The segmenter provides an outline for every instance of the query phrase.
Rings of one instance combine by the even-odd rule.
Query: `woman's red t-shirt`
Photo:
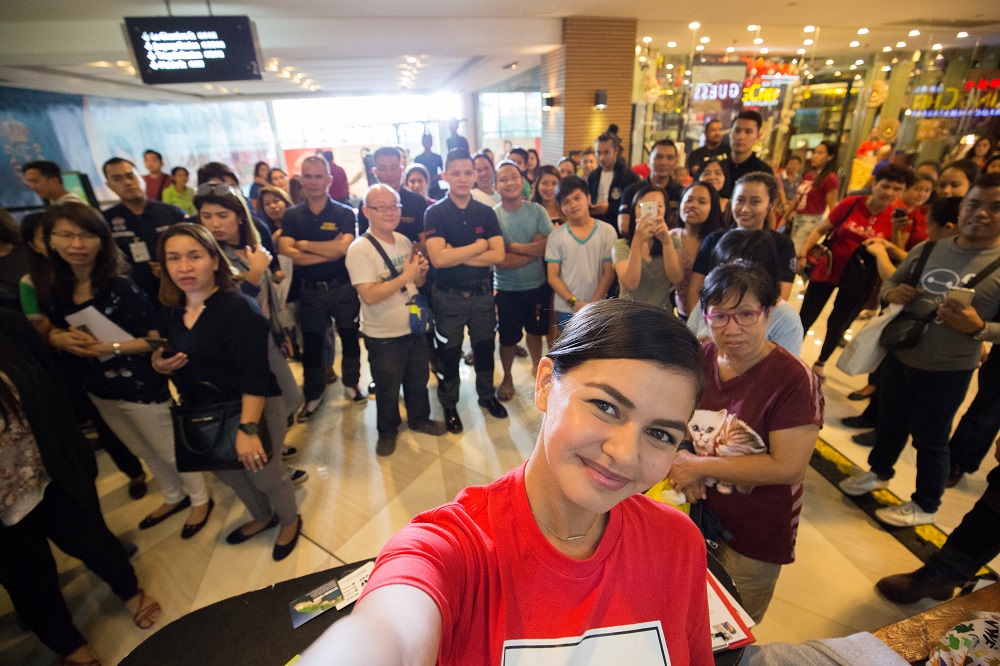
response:
[[[892,235],[892,227],[891,218],[893,207],[889,206],[877,215],[871,213],[866,204],[867,196],[852,196],[844,199],[830,213],[829,220],[833,226],[829,246],[834,259],[829,282],[838,283],[850,257],[865,240],[876,237],[890,239]]]

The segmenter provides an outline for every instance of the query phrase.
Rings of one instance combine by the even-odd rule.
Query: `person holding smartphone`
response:
[[[676,284],[684,278],[684,270],[680,260],[681,240],[678,236],[670,234],[665,218],[669,204],[667,191],[653,185],[645,185],[636,192],[628,216],[636,223],[626,226],[625,237],[617,240],[612,247],[612,260],[620,287],[620,297],[647,303],[672,311],[673,307],[670,301],[670,294]]]

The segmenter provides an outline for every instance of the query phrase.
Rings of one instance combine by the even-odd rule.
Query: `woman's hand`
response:
[[[868,253],[877,258],[883,256],[887,259],[889,258],[885,243],[886,243],[885,239],[879,238],[868,238],[862,244]]]
[[[670,237],[669,228],[664,218],[660,217],[652,220],[653,227],[652,230],[652,236],[661,242],[665,247],[668,243],[672,245],[672,241]]]
[[[73,328],[64,330],[55,329],[51,332],[49,338],[50,344],[59,349],[78,356],[92,358],[109,352],[101,352],[96,349],[101,345],[94,337],[82,331]]]
[[[698,457],[686,451],[678,451],[668,476],[676,490],[685,494],[689,502],[695,502],[706,499],[705,478],[697,472],[696,466]]]
[[[654,235],[656,221],[650,217],[641,217],[635,223],[636,227],[633,236],[632,244],[641,246],[650,243]]]
[[[235,446],[238,458],[247,470],[252,472],[256,472],[263,468],[267,460],[260,438],[256,435],[249,435],[241,430],[237,431]]]
[[[151,354],[151,362],[154,369],[159,373],[169,375],[185,365],[188,361],[186,354],[178,352],[164,359],[163,348],[158,348]]]
[[[251,271],[258,271],[262,273],[266,270],[272,260],[272,256],[262,245],[258,244],[256,248],[252,249],[247,245],[245,249],[247,261]]]

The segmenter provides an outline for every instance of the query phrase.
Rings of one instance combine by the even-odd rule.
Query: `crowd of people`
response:
[[[403,606],[431,619],[393,629],[381,648],[438,651],[456,663],[498,649],[491,626],[516,603],[500,586],[489,608],[470,608],[469,590],[449,576],[461,568],[476,585],[498,586],[513,561],[543,552],[565,582],[522,581],[575,609],[563,632],[588,630],[585,607],[617,602],[612,579],[587,582],[567,563],[602,553],[630,572],[629,552],[650,533],[646,518],[686,536],[660,553],[666,573],[641,595],[647,599],[678,594],[670,609],[704,602],[704,551],[695,531],[634,495],[667,478],[674,491],[718,519],[709,537],[755,622],[764,618],[782,566],[793,562],[805,474],[824,416],[825,365],[853,322],[880,301],[902,305],[923,327],[913,345],[893,349],[854,399],[871,401],[864,415],[844,424],[872,429],[870,467],[840,484],[849,496],[885,488],[909,435],[917,451],[917,486],[911,501],[877,511],[878,520],[897,527],[932,523],[945,489],[977,470],[999,430],[995,356],[983,344],[1000,341],[1000,160],[982,140],[953,163],[910,166],[896,158],[876,167],[868,189],[842,197],[834,142],[789,155],[778,168],[756,157],[762,117],[744,110],[733,121],[727,142],[720,120],[706,123],[705,142],[680,165],[678,146],[666,138],[649,145],[647,165],[629,166],[614,124],[580,155],[544,165],[535,149],[475,152],[453,126],[445,156],[435,154],[430,134],[410,164],[400,146],[384,146],[364,156],[369,185],[357,211],[348,204],[346,174],[323,152],[304,158],[296,175],[258,161],[245,194],[231,165],[202,164],[192,184],[184,166],[165,172],[162,154],[146,150],[142,176],[133,161],[116,156],[102,166],[105,182],[120,202],[100,212],[63,188],[58,165],[44,160],[23,165],[24,182],[49,204],[44,211],[0,223],[0,470],[20,467],[20,475],[0,474],[0,577],[22,621],[68,664],[97,664],[62,601],[47,538],[82,560],[120,596],[140,630],[156,625],[160,604],[140,589],[123,545],[105,527],[94,487],[94,459],[80,442],[80,425],[91,425],[137,499],[146,494],[147,473],[157,478],[164,500],[138,526],[144,530],[186,511],[180,537],[189,540],[205,527],[214,505],[208,470],[190,470],[179,458],[171,417],[172,392],[185,404],[236,401],[240,414],[234,449],[240,468],[210,471],[244,503],[251,519],[225,537],[236,545],[274,528],[273,559],[288,557],[303,529],[293,490],[308,474],[285,464],[299,452],[284,445],[287,431],[313,420],[330,385],[341,380],[346,409],[362,408],[375,394],[378,456],[393,455],[401,426],[400,389],[409,430],[432,437],[463,433],[460,405],[461,363],[473,365],[478,405],[495,419],[508,418],[504,403],[516,397],[514,358],[528,357],[543,425],[532,459],[484,490],[468,491],[449,512],[424,514],[386,546],[350,629],[379,635]],[[891,599],[941,598],[1000,550],[996,537],[985,548],[967,535],[999,517],[988,501],[974,510],[938,562],[878,586]],[[707,663],[705,618],[685,612],[666,638],[691,663]],[[802,342],[836,292],[819,357],[811,367],[801,360]],[[978,396],[953,437],[950,426],[983,355]],[[38,406],[64,391],[73,410],[51,414]],[[658,608],[624,606],[616,622],[639,621]],[[478,572],[456,560],[466,539],[475,543]],[[800,310],[788,303],[798,274],[807,282]],[[434,373],[442,420],[432,419],[429,374]],[[510,530],[511,519],[533,525],[526,541]],[[373,381],[361,387],[363,341]],[[340,375],[334,369],[336,337],[340,342]],[[303,367],[300,388],[289,362]],[[617,444],[597,446],[587,433]],[[975,289],[965,301],[952,290]]]

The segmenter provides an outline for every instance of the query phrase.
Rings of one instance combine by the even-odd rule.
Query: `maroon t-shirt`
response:
[[[832,268],[829,282],[837,284],[850,257],[865,240],[875,237],[890,239],[893,231],[891,219],[893,208],[889,206],[877,215],[873,215],[866,206],[866,196],[851,196],[844,199],[831,211],[828,218],[833,228],[829,245],[833,258]]]
[[[349,196],[349,183],[347,175],[344,169],[336,164],[331,164],[331,182],[328,191],[331,198],[340,201],[347,199]]]
[[[702,364],[705,376],[705,388],[692,421],[704,432],[707,421],[728,421],[724,427],[715,426],[716,437],[727,439],[717,443],[739,450],[738,438],[746,442],[756,437],[769,448],[769,433],[809,425],[823,426],[824,401],[818,380],[805,363],[778,345],[764,359],[741,375],[724,382],[719,377],[716,345],[708,340],[702,347]],[[744,495],[745,489],[732,489],[729,494],[720,493],[718,485],[708,489],[706,506],[734,536],[728,545],[746,557],[777,564],[794,562],[794,551],[804,486],[800,484],[757,486]]]
[[[142,176],[145,183],[146,196],[150,199],[158,201],[162,201],[163,192],[167,186],[171,184],[172,180],[170,176],[162,172],[159,176],[147,175]]]

